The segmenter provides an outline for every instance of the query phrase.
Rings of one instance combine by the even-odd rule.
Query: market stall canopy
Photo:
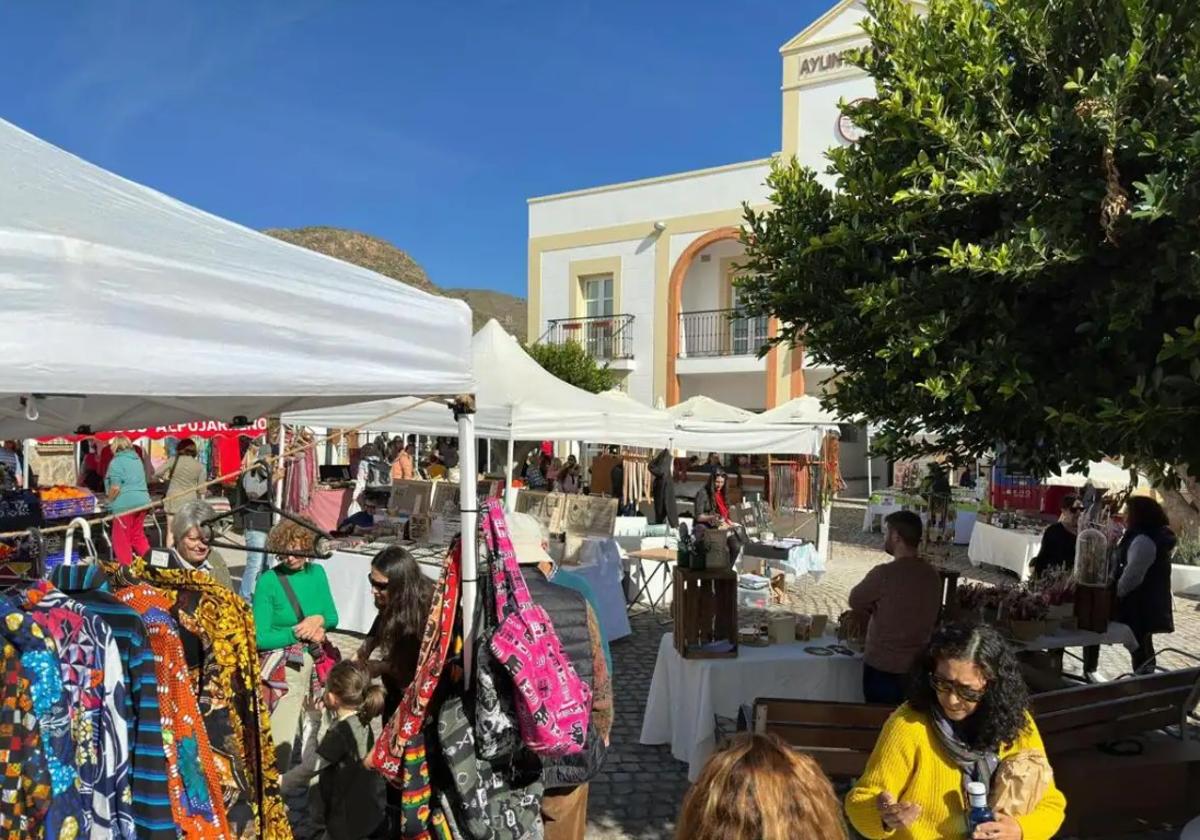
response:
[[[846,420],[823,408],[819,398],[805,394],[755,416],[752,422],[769,425],[780,424],[799,424],[834,425],[855,422],[851,420]]]
[[[667,446],[675,432],[671,416],[631,400],[619,401],[572,386],[545,370],[493,319],[474,336],[471,353],[479,381],[476,391],[476,431],[479,436],[501,439],[530,440],[578,440],[652,447]],[[326,409],[288,413],[285,418],[288,423],[337,428],[353,427],[390,414],[389,418],[368,428],[399,433],[452,434],[454,427],[452,416],[441,407],[419,406],[399,414],[397,410],[411,404],[412,400],[384,400]]]
[[[38,437],[75,432],[82,425],[96,431],[214,419],[255,418],[291,410],[399,395],[459,394],[474,391],[470,351],[471,312],[462,302],[431,295],[361,268],[285,243],[204,212],[95,166],[0,120],[0,289],[6,318],[0,344],[6,374],[0,389],[0,438]]]
[[[1108,461],[1093,461],[1088,464],[1087,473],[1072,471],[1068,464],[1062,465],[1062,475],[1047,478],[1046,483],[1052,485],[1082,488],[1089,482],[1095,487],[1100,489],[1123,490],[1132,485],[1130,471],[1115,463]],[[1150,487],[1150,480],[1142,475],[1138,475],[1138,486]]]
[[[695,422],[699,423],[716,422],[743,423],[758,416],[753,412],[720,402],[704,395],[697,395],[667,409],[668,413],[678,421],[689,423]]]

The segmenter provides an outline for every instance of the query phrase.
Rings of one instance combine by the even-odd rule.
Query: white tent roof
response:
[[[668,413],[679,421],[685,423],[729,422],[734,423],[742,423],[757,417],[754,413],[741,408],[723,403],[703,395],[696,395],[667,409]]]
[[[0,289],[5,317],[0,342],[5,374],[0,389],[0,438],[33,437],[72,431],[82,423],[96,431],[244,415],[251,418],[292,409],[404,394],[458,394],[472,391],[469,308],[461,302],[433,296],[369,271],[279,241],[194,208],[90,164],[0,120]],[[37,394],[38,421],[29,421],[20,399]]]
[[[755,416],[752,422],[764,424],[807,424],[836,425],[845,421],[822,407],[819,398],[805,394]]]
[[[518,440],[577,440],[656,447],[668,445],[675,431],[670,416],[636,402],[586,392],[557,378],[540,366],[496,321],[490,321],[473,337],[472,354],[479,381],[476,391],[476,429],[479,436],[504,439],[510,436]],[[352,427],[412,404],[414,400],[386,400],[337,408],[288,413],[287,422],[329,427]],[[395,415],[370,428],[381,431],[444,434],[454,432],[453,419],[444,408],[425,405]]]
[[[1131,486],[1130,471],[1117,464],[1107,461],[1094,461],[1088,463],[1087,476],[1080,472],[1073,472],[1067,464],[1062,465],[1062,475],[1048,477],[1047,483],[1053,485],[1082,488],[1090,481],[1095,488],[1106,489],[1123,490]],[[1149,480],[1143,476],[1139,476],[1139,485],[1149,486]]]

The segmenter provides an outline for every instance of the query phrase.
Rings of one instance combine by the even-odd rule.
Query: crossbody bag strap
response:
[[[297,596],[290,582],[286,576],[277,573],[277,578],[285,594],[297,617],[297,623],[302,622],[306,616],[300,604]]]

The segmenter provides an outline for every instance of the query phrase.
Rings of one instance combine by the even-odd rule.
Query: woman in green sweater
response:
[[[267,539],[266,551],[279,556],[280,564],[260,577],[254,595],[253,607],[259,656],[282,655],[286,684],[274,687],[282,696],[277,696],[270,712],[279,769],[285,773],[291,764],[292,746],[298,732],[303,711],[312,697],[314,660],[313,649],[324,643],[326,633],[337,628],[338,616],[324,569],[293,553],[312,554],[316,533],[285,518],[271,530]]]

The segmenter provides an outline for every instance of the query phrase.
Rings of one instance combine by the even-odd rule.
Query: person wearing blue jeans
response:
[[[267,568],[265,548],[267,537],[267,531],[253,529],[245,529],[244,534],[246,549],[246,560],[242,575],[240,587],[240,596],[249,603],[253,602],[254,591],[259,577]]]

